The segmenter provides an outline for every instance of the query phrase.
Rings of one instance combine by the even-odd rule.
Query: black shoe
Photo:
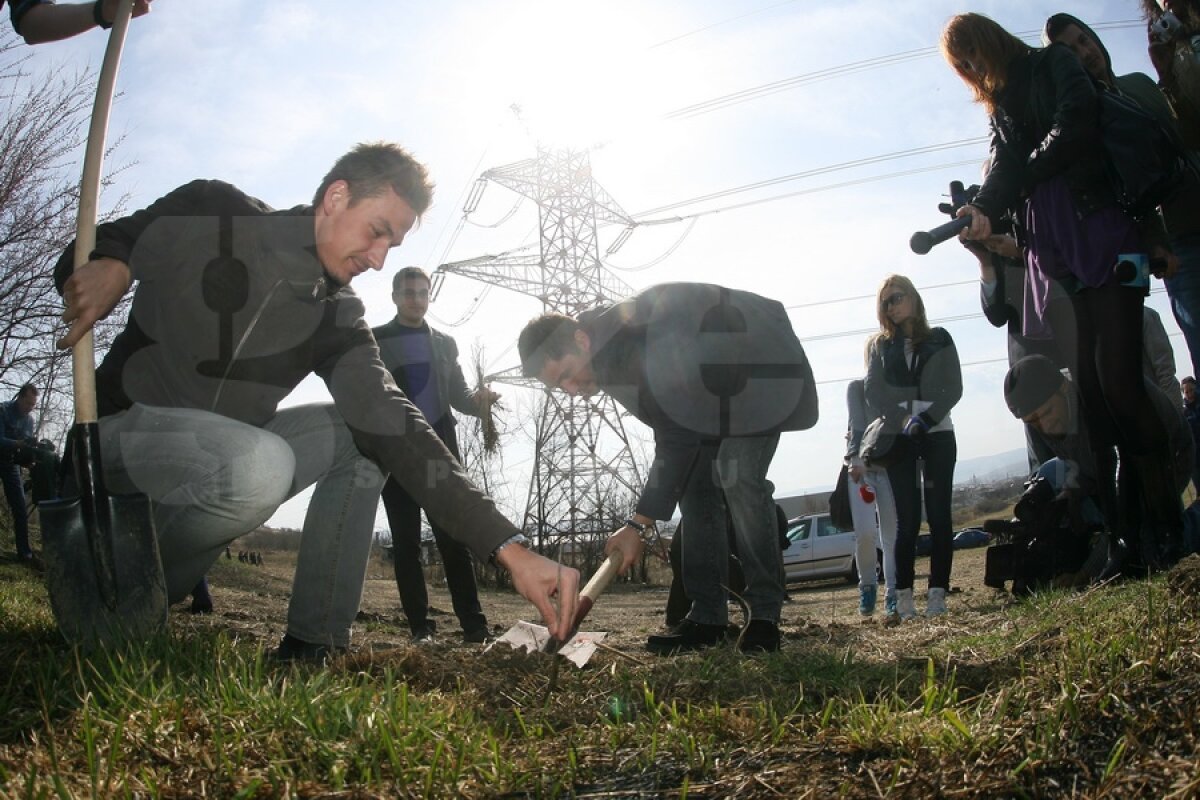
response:
[[[193,597],[190,607],[190,613],[195,614],[213,614],[213,604],[211,598],[201,598]]]
[[[415,644],[433,644],[435,641],[435,634],[434,629],[429,627],[414,630],[412,634],[412,639]]]
[[[699,650],[714,646],[725,640],[727,628],[725,625],[712,625],[693,622],[689,619],[685,619],[667,633],[651,635],[647,641],[647,648],[650,652],[663,655]]]
[[[310,643],[299,639],[289,634],[285,634],[279,646],[271,655],[272,659],[279,662],[308,663],[312,664],[323,665],[333,659],[343,655],[347,652],[347,648],[331,645]]]
[[[743,653],[762,652],[774,652],[779,651],[781,644],[781,635],[777,623],[762,619],[751,619],[740,636],[738,643],[739,648]]]
[[[486,644],[492,642],[495,638],[487,628],[485,627],[463,631],[463,642],[470,644]]]

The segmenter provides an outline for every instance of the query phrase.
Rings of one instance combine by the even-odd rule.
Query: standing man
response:
[[[642,555],[644,534],[659,520],[668,520],[679,504],[686,533],[682,538],[682,582],[692,605],[685,618],[667,634],[650,636],[648,649],[664,654],[713,646],[725,637],[728,619],[729,551],[725,520],[729,509],[745,579],[744,597],[751,617],[739,640],[743,651],[775,651],[780,647],[779,617],[785,594],[772,488],[766,477],[782,431],[805,430],[817,422],[817,397],[808,360],[781,303],[757,295],[708,284],[672,283],[651,287],[622,301],[583,312],[577,318],[550,312],[531,321],[520,334],[518,346],[524,374],[541,380],[547,387],[586,397],[603,390],[654,431],[655,453],[647,480],[633,513],[608,541],[605,552],[621,551],[623,572]]]
[[[21,562],[33,563],[34,556],[30,545],[28,533],[28,513],[21,471],[21,466],[32,463],[32,455],[37,446],[34,430],[32,414],[38,399],[38,390],[31,384],[25,383],[13,399],[0,405],[0,477],[3,481],[4,494],[11,512],[17,556]]]
[[[169,601],[183,600],[230,541],[263,524],[284,501],[315,483],[303,529],[286,630],[277,658],[322,661],[347,647],[361,597],[380,490],[388,472],[459,541],[512,572],[514,587],[537,607],[554,637],[569,634],[578,599],[578,573],[528,550],[520,533],[470,480],[413,404],[396,387],[382,362],[359,300],[347,285],[362,272],[381,269],[390,248],[398,247],[432,201],[432,186],[424,166],[396,144],[359,144],[335,163],[307,204],[278,212],[227,183],[201,179],[174,190],[139,212],[98,227],[95,248],[75,271],[72,244],[55,269],[70,327],[60,346],[71,346],[99,319],[109,314],[136,279],[131,315],[96,373],[103,475],[109,491],[143,493],[151,500]],[[312,372],[322,377],[334,401],[280,409],[278,404]]]
[[[470,393],[459,363],[457,345],[451,336],[431,328],[425,320],[430,298],[431,278],[422,268],[413,266],[401,269],[394,277],[392,298],[398,310],[395,319],[372,330],[380,349],[381,358],[400,389],[418,409],[455,458],[459,458],[455,419],[450,407],[471,416],[482,417],[500,395],[485,388]],[[437,623],[429,617],[429,602],[421,562],[421,506],[393,476],[388,478],[381,493],[392,534],[395,574],[402,605],[415,641],[432,642]],[[453,539],[432,516],[429,521],[441,556],[452,603],[467,643],[483,643],[489,639],[488,624],[480,605],[473,561],[469,547]]]

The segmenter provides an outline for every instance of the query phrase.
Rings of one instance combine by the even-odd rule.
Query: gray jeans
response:
[[[113,493],[140,493],[150,497],[170,602],[183,600],[231,541],[261,526],[283,502],[315,483],[316,487],[306,513],[288,615],[288,633],[307,642],[347,646],[361,598],[377,505],[384,478],[378,467],[359,453],[343,420],[332,404],[311,404],[283,410],[260,428],[204,411],[139,405],[100,421],[101,445],[106,485]]]
[[[693,604],[686,618],[701,624],[722,625],[728,623],[728,572],[729,550],[726,526],[726,506],[730,514],[746,584],[743,596],[750,609],[751,618],[778,622],[784,597],[783,571],[772,485],[765,478],[779,441],[778,434],[766,437],[727,438],[718,445],[702,446],[679,504],[685,525],[681,557],[683,585]]]

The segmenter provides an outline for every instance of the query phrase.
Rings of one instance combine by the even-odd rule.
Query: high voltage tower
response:
[[[495,182],[535,201],[538,209],[540,237],[539,254],[486,256],[440,265],[434,273],[435,294],[445,274],[461,275],[541,299],[544,310],[573,314],[631,294],[633,289],[600,264],[597,222],[620,223],[632,229],[637,223],[594,181],[588,151],[552,150],[539,145],[536,157],[486,171],[478,179],[463,208],[466,215],[474,211],[488,182]],[[522,526],[538,545],[551,546],[574,540],[587,540],[616,529],[629,511],[642,484],[617,405],[606,393],[590,398],[573,398],[560,391],[545,392],[536,427],[534,465]],[[491,376],[492,380],[540,388],[539,382],[523,378],[518,367]]]

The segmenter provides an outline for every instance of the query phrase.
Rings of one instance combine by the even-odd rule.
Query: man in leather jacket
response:
[[[458,539],[512,572],[515,587],[537,607],[554,635],[568,634],[577,600],[578,573],[525,549],[520,533],[475,486],[388,373],[349,281],[368,269],[381,269],[389,249],[399,246],[431,201],[432,187],[424,167],[396,144],[361,144],[337,161],[316,192],[312,203],[277,212],[227,183],[201,180],[182,186],[132,215],[98,227],[95,248],[72,274],[73,244],[55,268],[70,327],[60,346],[71,346],[114,307],[136,279],[131,315],[96,373],[104,478],[110,491],[145,493],[151,500],[170,601],[182,600],[229,542],[264,523],[285,500],[316,483],[304,524],[281,658],[323,659],[346,648],[361,596],[380,488],[389,472]],[[280,409],[280,402],[312,372],[323,379],[334,401]]]

